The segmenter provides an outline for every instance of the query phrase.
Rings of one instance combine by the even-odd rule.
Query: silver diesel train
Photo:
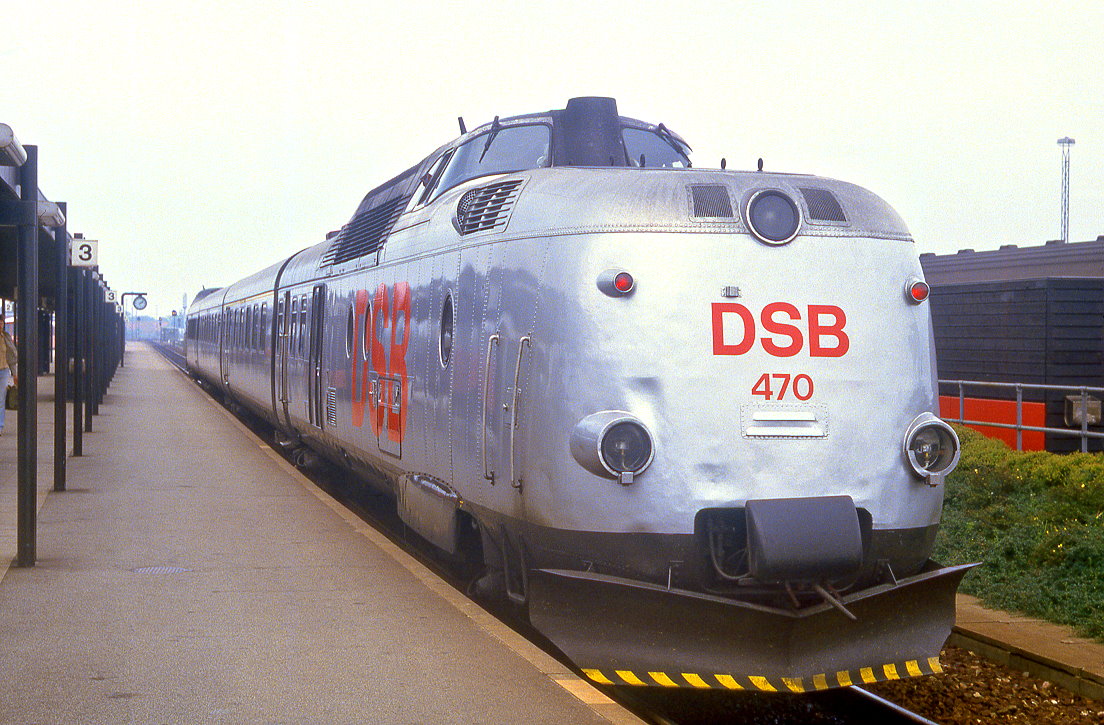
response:
[[[393,494],[402,521],[434,545],[481,568],[477,591],[502,595],[526,607],[532,623],[597,683],[800,692],[931,673],[954,618],[954,593],[966,567],[943,568],[929,559],[940,516],[943,479],[958,461],[958,438],[936,415],[935,367],[927,289],[911,237],[898,215],[876,195],[850,184],[815,176],[691,169],[686,142],[667,128],[620,116],[612,98],[576,98],[562,110],[500,119],[463,134],[367,195],[348,224],[319,243],[227,287],[201,293],[188,311],[186,354],[190,371],[274,426],[285,445],[338,462]]]

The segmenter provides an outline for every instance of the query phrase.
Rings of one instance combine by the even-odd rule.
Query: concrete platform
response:
[[[51,483],[50,402],[41,403],[40,502],[37,567],[6,569],[0,587],[0,721],[28,723],[632,723],[641,722],[460,595],[324,495],[151,350],[132,345],[84,444],[85,457],[69,459],[68,492],[45,494]],[[0,569],[14,556],[15,488],[15,416],[11,416],[0,440]]]
[[[1104,700],[1104,644],[1077,636],[1071,628],[987,608],[975,597],[959,593],[957,600],[956,625],[949,642],[1014,669],[1026,672],[1089,698]]]

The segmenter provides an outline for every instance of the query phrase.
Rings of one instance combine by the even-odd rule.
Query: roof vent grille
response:
[[[726,185],[691,185],[691,189],[693,205],[693,216],[698,217],[729,218],[733,217],[733,211],[729,194]]]
[[[324,266],[333,264],[337,254],[342,244],[346,228],[334,233],[330,238],[333,240],[323,257],[320,265]]]
[[[846,222],[847,220],[842,208],[836,198],[830,191],[816,188],[800,188],[799,190],[804,198],[809,210],[810,220],[816,221],[839,222]]]
[[[457,222],[460,234],[465,235],[471,233],[499,229],[506,225],[513,205],[517,197],[522,180],[516,179],[496,183],[468,191],[461,198],[457,207]]]
[[[345,226],[335,238],[333,243],[322,260],[322,265],[339,263],[375,252],[380,248],[386,236],[404,210],[409,197],[399,196],[376,206],[355,216],[351,222]]]

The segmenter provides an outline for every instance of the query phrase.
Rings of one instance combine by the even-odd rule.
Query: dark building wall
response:
[[[993,281],[1032,280],[1056,277],[1104,278],[1104,235],[1094,241],[1071,243],[1052,241],[1040,246],[1024,247],[1006,245],[997,250],[975,251],[971,249],[961,250],[957,254],[939,255],[928,253],[919,256],[926,280],[931,286]]]
[[[1030,280],[933,285],[931,299],[939,378],[1034,384],[1104,387],[1104,278],[1050,278]],[[1024,399],[1047,401],[1047,427],[1064,427],[1064,393],[1025,392]],[[1047,450],[1078,450],[1080,444],[1078,439],[1047,435]],[[975,388],[967,391],[967,396],[1008,399],[1015,394]],[[943,386],[942,395],[957,395],[957,388]],[[1101,442],[1090,442],[1090,450],[1102,450]]]

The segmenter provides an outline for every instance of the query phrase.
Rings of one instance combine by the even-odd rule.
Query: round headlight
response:
[[[797,235],[800,219],[800,213],[794,201],[788,195],[776,190],[762,190],[755,193],[748,202],[746,210],[747,224],[755,236],[766,243],[778,245],[788,243]]]
[[[651,434],[641,421],[631,414],[623,411],[603,411],[588,416],[577,423],[571,433],[570,442],[571,453],[579,464],[595,475],[616,478],[623,484],[632,483],[635,475],[642,473],[650,464],[654,456],[654,447]]]
[[[602,437],[601,452],[604,463],[614,473],[630,472],[635,473],[643,469],[651,458],[652,450],[651,440],[646,430],[638,423],[630,421],[623,421],[610,426]]]
[[[905,452],[909,462],[916,474],[923,477],[933,474],[949,474],[958,462],[960,452],[958,438],[951,427],[930,413],[926,413],[913,422],[905,440]]]

